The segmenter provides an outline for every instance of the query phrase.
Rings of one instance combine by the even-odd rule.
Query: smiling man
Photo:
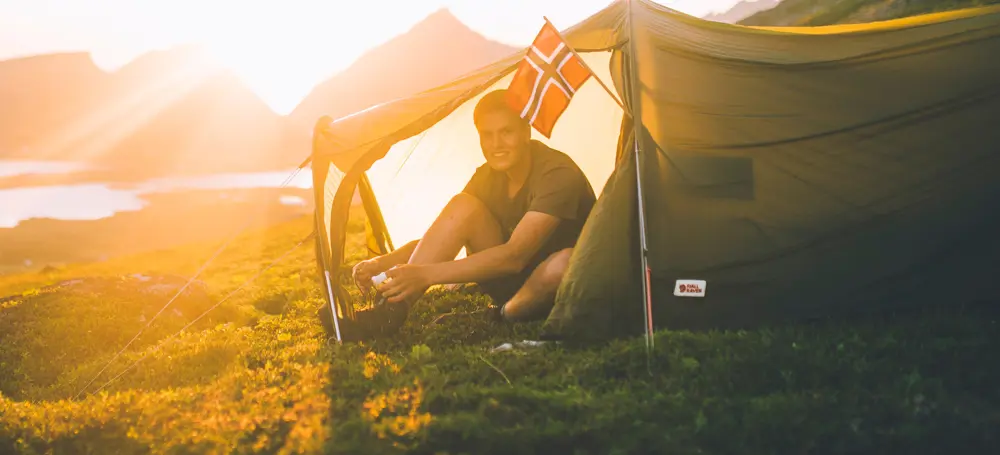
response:
[[[372,277],[384,271],[389,278],[378,290],[388,303],[375,309],[356,313],[358,325],[379,328],[365,330],[389,335],[401,326],[411,306],[434,284],[478,283],[481,289],[493,299],[496,316],[510,322],[544,319],[553,306],[555,293],[568,264],[570,255],[596,199],[594,190],[583,172],[570,157],[531,138],[531,126],[506,104],[505,90],[496,90],[484,96],[477,105],[473,115],[486,163],[477,169],[464,189],[449,202],[420,240],[411,242],[388,254],[360,262],[354,267],[354,278],[365,293],[369,291]],[[345,338],[364,338],[359,327],[347,322]],[[466,258],[455,259],[464,246],[467,252]]]

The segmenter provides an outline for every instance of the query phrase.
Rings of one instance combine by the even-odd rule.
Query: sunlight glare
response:
[[[346,68],[367,51],[405,32],[439,7],[433,2],[410,2],[391,5],[394,14],[384,15],[385,4],[357,2],[314,2],[291,1],[270,5],[249,5],[241,8],[237,19],[202,27],[198,39],[221,64],[235,73],[252,90],[279,115],[287,115],[320,83]]]
[[[369,50],[403,33],[436,11],[446,8],[463,23],[487,38],[515,46],[528,45],[547,15],[559,28],[569,27],[610,4],[612,0],[511,0],[503,2],[485,2],[481,0],[414,0],[381,2],[298,0],[271,2],[172,0],[152,0],[141,2],[121,0],[94,0],[90,2],[49,0],[36,2],[0,2],[0,38],[12,37],[13,41],[0,39],[0,58],[61,50],[90,50],[96,64],[109,72],[154,49],[164,49],[183,44],[202,44],[227,68],[234,72],[272,110],[281,115],[289,114],[314,87],[343,70]],[[656,0],[660,4],[694,15],[725,10],[740,0]]]
[[[66,126],[57,134],[47,138],[37,146],[36,156],[45,157],[55,155],[61,150],[71,147],[75,150],[72,160],[84,162],[99,155],[114,147],[118,142],[127,137],[164,109],[180,99],[211,75],[216,69],[203,59],[194,58],[185,62],[171,71],[148,76],[139,86],[131,87],[108,100],[101,108]]]

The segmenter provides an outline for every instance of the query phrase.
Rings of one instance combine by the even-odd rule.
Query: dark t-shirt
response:
[[[531,261],[532,268],[553,253],[575,245],[587,217],[596,201],[595,192],[583,172],[569,156],[533,139],[530,146],[531,168],[526,182],[513,198],[508,197],[508,179],[505,173],[493,170],[487,163],[478,168],[462,192],[476,197],[484,203],[500,225],[505,242],[509,239],[514,229],[527,212],[534,211],[555,216],[562,219],[556,230]]]

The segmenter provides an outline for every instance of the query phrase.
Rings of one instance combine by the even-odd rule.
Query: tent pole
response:
[[[650,277],[650,269],[648,263],[648,251],[644,195],[641,176],[642,170],[642,156],[639,146],[642,128],[641,121],[640,98],[637,94],[639,83],[638,67],[634,34],[634,25],[632,5],[632,0],[626,0],[628,20],[630,53],[629,60],[631,78],[630,83],[631,88],[630,95],[632,111],[635,159],[640,243],[640,253],[642,272],[644,317],[648,368],[654,341]]]
[[[339,318],[337,310],[337,303],[335,295],[332,288],[332,279],[331,281],[329,258],[326,250],[323,246],[328,244],[321,239],[328,238],[329,232],[325,222],[321,223],[323,212],[323,208],[316,196],[322,189],[316,188],[315,167],[313,171],[314,175],[314,198],[317,238],[320,246],[319,251],[323,268],[323,277],[328,299],[329,300],[332,319],[338,344],[343,343],[339,325]],[[314,124],[311,158],[319,156],[321,146],[320,142],[323,129],[333,120],[328,116],[323,116]]]
[[[336,299],[332,289],[330,272],[328,270],[324,270],[324,275],[326,288],[331,305],[332,316],[333,326],[334,324],[336,338],[339,344],[343,343],[339,325],[339,318],[337,312],[337,308]]]

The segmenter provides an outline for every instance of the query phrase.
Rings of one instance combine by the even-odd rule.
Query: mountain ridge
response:
[[[721,12],[709,13],[701,18],[712,21],[728,23],[736,23],[759,12],[771,9],[778,5],[783,0],[744,0],[734,5],[729,9]]]
[[[116,170],[118,179],[139,179],[169,175],[270,170],[298,165],[308,152],[313,123],[322,115],[346,115],[395,98],[440,86],[465,73],[514,52],[516,48],[492,41],[465,25],[446,8],[440,8],[412,26],[409,30],[371,48],[349,66],[321,82],[286,116],[279,115],[235,73],[209,61],[197,46],[183,45],[146,52],[112,72],[101,69],[87,52],[53,53],[0,61],[0,73],[21,71],[17,68],[40,61],[39,70],[21,73],[24,84],[0,84],[0,104],[15,107],[0,113],[0,158],[85,161]],[[447,50],[445,58],[432,59],[418,51],[429,46]],[[193,61],[208,65],[203,69],[185,66]],[[44,84],[35,84],[42,72],[49,75]],[[404,73],[407,78],[393,78]]]
[[[738,22],[742,25],[757,26],[817,26],[874,22],[918,15],[1000,3],[1000,0],[784,0],[771,9],[759,12]]]
[[[312,122],[325,114],[335,118],[350,114],[393,99],[414,94],[443,84],[516,51],[517,48],[488,39],[462,22],[447,8],[440,8],[415,24],[405,32],[370,49],[357,58],[351,65],[316,85],[288,115],[296,124],[312,126]],[[453,45],[452,54],[476,57],[462,59],[462,64],[451,66],[440,72],[420,72],[421,67],[443,67],[440,53],[427,55],[416,52],[428,46],[440,47],[446,44]],[[376,84],[376,88],[384,91],[377,95],[369,92],[375,88],[362,89],[360,96],[355,87],[360,82],[374,78],[383,82],[386,74],[393,74],[391,66],[385,62],[404,62],[404,66],[415,68],[416,72],[408,72],[406,79],[396,79],[392,83]],[[471,38],[457,41],[455,37]]]

